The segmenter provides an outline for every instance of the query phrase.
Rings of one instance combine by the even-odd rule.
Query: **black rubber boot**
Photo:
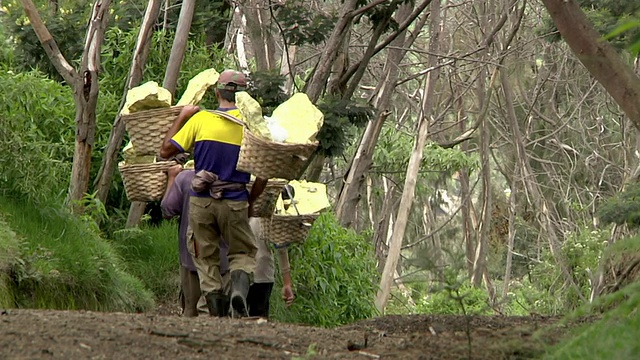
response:
[[[240,270],[231,271],[231,302],[234,317],[248,317],[247,301],[247,297],[250,285],[250,278],[248,273]]]
[[[210,316],[214,316],[221,317],[227,316],[229,307],[228,302],[228,298],[220,292],[214,292],[216,291],[206,294],[205,297]]]

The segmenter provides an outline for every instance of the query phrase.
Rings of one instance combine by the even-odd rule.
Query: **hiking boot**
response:
[[[210,316],[224,317],[228,315],[229,303],[228,297],[220,292],[215,291],[207,294],[205,296],[206,301]]]
[[[234,312],[232,315],[240,317],[248,317],[247,301],[247,297],[250,285],[250,275],[242,270],[231,271],[231,305]]]

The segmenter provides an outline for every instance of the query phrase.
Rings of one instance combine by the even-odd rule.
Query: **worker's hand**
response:
[[[282,289],[282,295],[286,305],[288,308],[293,302],[295,297],[291,286],[289,285],[284,285]]]
[[[200,111],[200,107],[197,105],[185,105],[182,109],[180,114],[177,119],[177,120],[182,122],[182,124],[186,123],[188,120],[190,118],[199,111]]]
[[[179,165],[174,165],[168,168],[167,172],[169,178],[175,178],[183,169],[182,165],[177,164]]]
[[[254,208],[254,203],[250,202],[249,201],[248,212],[248,218],[257,217],[257,215]]]

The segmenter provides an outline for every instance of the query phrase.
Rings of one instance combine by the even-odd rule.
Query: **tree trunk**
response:
[[[275,46],[275,42],[269,26],[269,20],[270,16],[268,8],[271,5],[259,0],[250,0],[240,4],[242,12],[246,18],[246,25],[251,44],[253,50],[257,71],[264,71],[274,69],[276,65]]]
[[[537,209],[540,224],[547,233],[550,252],[560,269],[566,284],[575,289],[579,297],[585,302],[584,296],[574,281],[572,272],[567,264],[561,251],[561,245],[557,229],[558,216],[550,205],[539,185],[535,179],[524,144],[524,140],[521,134],[514,106],[514,96],[505,71],[501,70],[501,74],[502,86],[505,97],[506,111],[512,132],[514,144],[516,148],[519,165],[524,185]]]
[[[393,205],[394,201],[393,194],[395,187],[390,181],[383,177],[383,188],[385,194],[382,207],[373,238],[373,242],[375,247],[377,262],[377,268],[380,274],[383,270],[385,261],[385,253],[387,250],[387,235],[389,231],[389,225],[392,220],[393,212]]]
[[[514,168],[512,180],[510,185],[509,206],[508,240],[508,244],[504,279],[503,283],[502,300],[503,303],[507,303],[508,290],[509,290],[512,267],[513,252],[516,233],[515,223],[517,211],[516,207],[517,181],[519,177],[518,165],[516,164]]]
[[[338,20],[334,28],[332,33],[326,43],[324,51],[322,51],[314,73],[305,91],[311,102],[316,103],[320,98],[325,89],[329,74],[338,52],[338,49],[343,39],[348,33],[352,23],[353,17],[353,12],[356,8],[358,0],[344,0],[342,8]]]
[[[577,0],[542,0],[545,6],[565,41],[594,78],[603,86],[639,130],[640,128],[640,81],[629,64],[625,63],[613,47],[603,40],[580,8]]]
[[[180,69],[184,58],[195,7],[195,0],[183,0],[173,43],[163,83],[163,87],[168,90],[174,98],[179,76]]]
[[[418,122],[418,132],[407,170],[404,187],[393,232],[393,236],[389,248],[389,254],[381,278],[380,287],[375,302],[377,308],[380,313],[384,313],[384,309],[388,300],[393,280],[393,275],[397,265],[410,211],[412,206],[415,193],[416,182],[424,149],[429,132],[429,125],[433,110],[435,86],[439,77],[439,69],[437,68],[427,74],[425,81],[421,110]],[[438,48],[440,28],[440,1],[431,2],[431,18],[429,50],[433,55]],[[437,62],[437,57],[429,54],[427,67],[434,67]]]
[[[109,8],[112,0],[103,0],[94,2],[89,28],[87,32],[80,70],[74,84],[74,97],[76,108],[76,131],[74,157],[70,185],[66,203],[77,210],[74,203],[82,199],[88,191],[90,179],[91,153],[95,138],[96,126],[96,111],[99,89],[99,80],[98,75],[100,64],[101,48],[109,17]]]
[[[490,124],[486,116],[482,116],[480,143],[480,158],[482,165],[481,171],[482,193],[482,215],[478,232],[478,239],[476,244],[471,282],[476,287],[480,287],[482,283],[482,276],[486,268],[486,251],[491,223],[492,208],[491,189],[490,143],[491,141]],[[485,91],[485,82],[486,76],[480,76],[478,84],[482,95],[478,97],[481,104],[487,104],[491,101],[489,97],[484,97]]]
[[[364,178],[364,174],[368,171],[371,165],[374,151],[385,120],[389,114],[388,110],[398,77],[398,66],[405,54],[403,48],[407,32],[403,32],[391,43],[391,47],[385,66],[385,74],[379,83],[373,103],[378,111],[378,117],[368,122],[348,172],[347,178],[341,191],[336,206],[336,214],[342,226],[349,227],[353,221],[354,212],[359,200],[359,195]],[[406,18],[411,15],[412,5],[406,4],[400,7],[397,15],[399,23]]]
[[[170,92],[174,98],[180,71],[186,49],[195,7],[195,0],[183,0],[176,31],[162,86]],[[146,207],[146,202],[131,202],[126,227],[134,227],[138,225]]]
[[[325,156],[319,153],[315,153],[306,171],[304,176],[307,181],[314,182],[319,182],[324,166],[326,160]]]
[[[143,71],[148,57],[153,30],[155,22],[159,15],[162,0],[150,0],[147,6],[144,18],[141,25],[133,55],[132,62],[128,77],[120,104],[118,112],[115,118],[101,166],[96,179],[97,184],[95,186],[97,193],[97,198],[103,203],[107,202],[108,194],[113,181],[113,177],[118,157],[124,137],[125,131],[125,125],[121,118],[120,112],[121,112],[125,102],[128,90],[139,85],[142,80]]]
[[[31,0],[22,0],[22,5],[38,38],[50,60],[69,86],[73,87],[76,110],[75,122],[76,126],[74,155],[69,189],[65,203],[75,211],[80,211],[80,207],[76,206],[78,201],[82,199],[84,195],[88,191],[91,160],[91,152],[95,138],[96,124],[96,106],[99,89],[98,76],[101,48],[109,17],[109,8],[112,0],[98,0],[94,4],[85,38],[85,43],[79,70],[75,70],[64,57],[42,20]]]
[[[288,45],[286,51],[283,51],[282,55],[281,64],[281,69],[280,74],[286,77],[286,81],[284,86],[284,90],[285,94],[291,95],[295,86],[294,82],[295,76],[295,70],[294,66],[293,66],[297,51],[297,46]]]

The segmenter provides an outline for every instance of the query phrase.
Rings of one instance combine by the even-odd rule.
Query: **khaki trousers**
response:
[[[256,264],[255,258],[257,250],[253,233],[249,223],[247,201],[217,200],[210,197],[199,197],[191,196],[189,208],[189,224],[191,231],[187,239],[187,246],[193,258],[198,274],[202,293],[206,294],[213,291],[223,291],[223,285],[219,269],[220,261],[220,254],[219,243],[222,236],[229,244],[228,256],[230,264],[230,271],[240,270],[246,272],[252,279]]]

